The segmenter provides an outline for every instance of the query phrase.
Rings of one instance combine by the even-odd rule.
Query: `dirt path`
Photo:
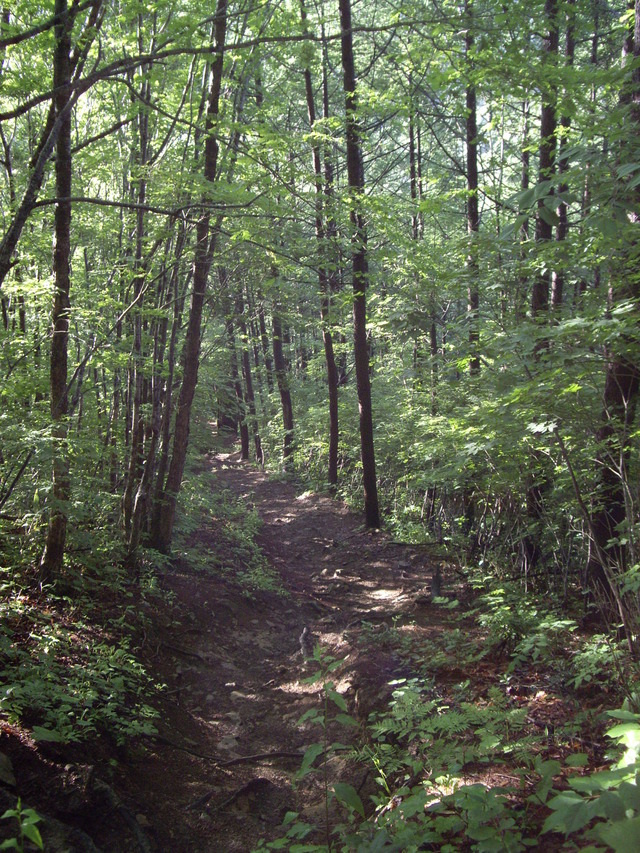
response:
[[[392,543],[384,534],[364,532],[359,519],[329,497],[300,493],[292,484],[270,480],[265,474],[239,461],[239,454],[220,454],[210,459],[219,489],[228,489],[258,510],[264,524],[257,539],[270,564],[276,569],[286,594],[265,591],[244,599],[232,583],[188,570],[173,569],[165,581],[175,599],[174,612],[161,615],[154,658],[168,686],[158,740],[149,741],[147,748],[131,755],[117,785],[158,850],[174,853],[222,853],[251,850],[261,838],[276,838],[286,811],[300,811],[311,822],[322,817],[324,802],[321,780],[310,777],[294,790],[291,782],[305,748],[320,739],[318,726],[296,726],[298,720],[310,707],[320,707],[320,685],[303,682],[317,667],[303,658],[298,640],[305,624],[330,654],[346,661],[335,677],[337,690],[344,695],[351,711],[365,719],[371,709],[383,706],[389,694],[388,681],[399,673],[400,662],[382,649],[374,658],[362,652],[358,640],[363,630],[373,631],[382,624],[411,625],[417,630],[437,630],[438,609],[420,605],[420,593],[427,593],[434,564],[421,551]],[[197,539],[214,553],[219,546],[214,528],[198,531]],[[348,778],[356,770],[344,764],[331,769],[344,780],[360,786],[367,781]],[[177,614],[180,625],[170,624]],[[349,737],[342,729],[339,740]]]

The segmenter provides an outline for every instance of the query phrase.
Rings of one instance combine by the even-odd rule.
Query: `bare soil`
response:
[[[126,796],[152,834],[159,851],[227,853],[252,850],[260,838],[271,839],[282,834],[281,823],[287,811],[298,811],[311,823],[323,824],[325,804],[323,778],[312,776],[295,786],[291,782],[307,746],[322,739],[318,725],[296,725],[306,710],[322,707],[322,684],[305,682],[319,667],[302,655],[300,637],[305,625],[328,655],[345,660],[333,679],[355,716],[365,721],[370,711],[385,707],[391,692],[388,681],[403,674],[403,663],[382,649],[373,661],[358,642],[364,624],[375,632],[376,626],[419,622],[435,631],[442,615],[426,603],[434,564],[423,549],[394,544],[386,534],[364,530],[361,519],[329,496],[303,492],[290,482],[271,479],[260,470],[240,461],[238,452],[213,455],[209,462],[216,470],[216,482],[257,508],[263,523],[257,542],[280,579],[283,592],[259,592],[244,598],[233,583],[178,567],[166,574],[166,588],[173,594],[181,625],[161,631],[156,663],[166,682],[171,701],[165,701],[159,740],[150,743],[134,759],[135,773],[129,765],[122,781]],[[331,774],[365,789],[370,783],[360,768],[334,759]],[[197,532],[198,540],[216,554],[218,548],[215,525]],[[352,731],[336,725],[331,735],[343,742],[353,736]]]

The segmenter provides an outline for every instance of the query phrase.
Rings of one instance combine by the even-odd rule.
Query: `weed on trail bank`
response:
[[[131,648],[131,635],[123,627],[127,621],[134,622],[134,614],[124,607],[119,618],[106,625],[97,624],[76,604],[50,596],[44,609],[39,599],[15,588],[11,593],[5,583],[5,595],[0,605],[0,637],[1,671],[0,712],[8,723],[26,727],[36,741],[76,743],[104,735],[119,745],[135,735],[153,733],[156,714],[148,699],[158,687]]]
[[[393,680],[387,708],[370,713],[364,722],[353,718],[332,679],[340,676],[342,664],[317,647],[314,656],[318,670],[311,678],[322,685],[322,702],[299,722],[315,723],[323,738],[308,748],[298,776],[316,773],[322,780],[327,804],[324,823],[310,822],[302,813],[287,814],[280,839],[261,841],[255,850],[322,851],[461,851],[580,850],[625,853],[640,848],[640,715],[637,667],[623,646],[601,635],[584,636],[574,621],[541,609],[506,586],[483,593],[465,613],[450,610],[441,631],[422,637],[415,623],[361,626],[360,643],[370,656],[391,650],[411,666],[415,676]],[[336,754],[347,756],[361,768],[346,779],[333,774]],[[347,732],[360,732],[355,740]]]

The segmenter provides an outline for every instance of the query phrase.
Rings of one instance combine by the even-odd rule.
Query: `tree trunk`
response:
[[[53,99],[37,144],[29,162],[29,177],[20,203],[0,243],[0,290],[7,275],[15,263],[14,254],[24,227],[36,204],[45,175],[46,167],[53,151],[57,150],[58,138],[68,120],[69,114],[82,91],[80,87],[73,94],[66,88],[64,94],[66,109],[60,109],[61,94],[59,90]],[[72,73],[79,74],[90,49],[99,31],[103,16],[103,0],[95,0],[82,32],[77,39],[77,45],[82,46],[71,54],[71,32],[78,5],[73,3],[71,9],[67,9],[67,3],[56,3],[55,9],[64,7],[68,19],[67,35],[69,40],[69,51],[67,73],[67,86],[72,78]],[[60,27],[58,23],[55,32],[58,39]]]
[[[227,276],[226,269],[220,268],[219,273],[222,290],[226,304],[225,321],[229,354],[231,376],[235,391],[237,407],[235,419],[239,428],[241,443],[241,457],[244,461],[249,459],[249,436],[244,397],[238,364],[233,315],[231,301],[227,296]]]
[[[614,577],[626,568],[627,549],[623,541],[625,537],[624,525],[629,523],[626,496],[629,487],[627,469],[628,454],[640,383],[640,365],[624,352],[625,343],[631,353],[635,351],[636,341],[623,338],[617,352],[614,344],[606,347],[607,366],[603,398],[602,424],[597,435],[597,473],[595,508],[590,521],[592,542],[587,569],[587,584],[605,610],[624,610]],[[633,64],[620,99],[622,105],[628,106],[630,113],[626,137],[628,143],[622,148],[632,163],[637,159],[637,140],[640,133],[640,0],[635,0],[633,23],[625,47],[626,60]],[[640,287],[637,270],[640,191],[636,188],[628,199],[629,217],[634,233],[613,273],[618,279],[612,283],[612,301],[629,300],[633,301],[636,319],[640,314]],[[625,620],[625,613],[620,611],[620,616]]]
[[[323,342],[327,374],[329,419],[329,444],[327,477],[331,489],[335,490],[338,479],[338,469],[337,462],[339,438],[338,397],[338,375],[329,320],[331,301],[330,285],[326,267],[328,250],[324,217],[324,199],[323,174],[320,144],[315,141],[312,145],[312,160],[314,172],[315,194],[315,231],[318,248],[319,260],[318,275],[321,294],[321,318]],[[308,64],[304,71],[305,87],[309,125],[312,132],[316,121],[316,115],[310,66]],[[304,31],[306,18],[304,3],[300,3]]]
[[[269,392],[273,391],[273,366],[269,350],[269,339],[267,331],[264,308],[264,300],[261,294],[258,292],[258,317],[260,333],[260,338],[267,381],[267,385]]]
[[[466,151],[467,173],[467,229],[469,240],[469,249],[467,259],[467,274],[469,278],[468,297],[469,345],[470,349],[469,370],[471,375],[477,375],[480,371],[478,318],[479,304],[477,247],[477,237],[479,230],[477,131],[477,97],[475,81],[473,79],[474,68],[473,53],[474,46],[473,23],[473,0],[465,0],[464,12],[466,21],[465,44],[466,71],[469,76],[466,87]]]
[[[543,91],[542,96],[538,185],[550,184],[539,200],[536,222],[536,242],[539,247],[548,245],[553,237],[553,211],[545,201],[554,195],[552,180],[555,170],[556,132],[556,89],[551,85],[548,92]],[[523,571],[526,578],[538,562],[541,552],[539,543],[544,510],[544,496],[550,485],[547,461],[538,450],[532,450],[526,495],[526,510],[528,530],[522,542],[523,556]],[[531,303],[531,315],[533,320],[543,323],[547,316],[551,275],[549,264],[545,263],[541,272],[537,275],[532,288]],[[558,0],[545,0],[545,18],[547,33],[543,43],[545,61],[549,67],[557,60],[559,38],[558,31]],[[548,336],[538,337],[534,346],[534,356],[537,361],[544,351],[548,349]]]
[[[72,167],[71,146],[71,114],[69,98],[71,36],[72,18],[68,13],[67,0],[56,0],[55,11],[60,20],[55,26],[56,40],[53,75],[55,94],[55,122],[59,127],[56,145],[55,173],[56,179],[55,240],[53,267],[55,290],[52,319],[52,332],[50,362],[50,401],[52,424],[53,458],[53,480],[48,532],[40,567],[41,580],[46,583],[55,579],[62,569],[67,529],[67,507],[70,496],[69,461],[67,443],[68,388],[67,383],[70,279],[70,242]]]
[[[136,189],[135,200],[139,207],[136,213],[133,295],[136,306],[133,316],[133,343],[131,357],[129,386],[131,395],[130,405],[131,411],[131,441],[127,480],[123,500],[123,515],[125,535],[129,540],[129,548],[131,548],[131,527],[134,499],[142,466],[144,437],[143,398],[144,356],[142,344],[142,314],[144,295],[145,272],[143,262],[143,245],[145,233],[145,214],[143,208],[146,201],[146,181],[144,177],[147,162],[148,144],[148,112],[146,108],[141,108],[138,114],[137,139],[138,149],[133,156],[133,167],[132,184]],[[142,80],[139,93],[139,100],[142,105],[150,99],[150,93],[147,74],[150,70],[150,66],[144,66],[141,70]],[[143,53],[142,36],[142,17],[139,13],[138,24],[139,51]]]
[[[557,124],[556,117],[557,92],[555,86],[551,85],[542,94],[539,165],[539,184],[549,183],[548,191],[542,195],[538,202],[538,211],[536,219],[536,242],[540,245],[548,245],[553,237],[553,211],[547,200],[554,196],[554,190],[551,182],[555,171],[556,135]],[[551,66],[556,62],[559,42],[558,19],[558,0],[545,0],[545,19],[548,29],[543,44],[543,49],[546,63]],[[544,319],[548,308],[551,273],[549,264],[544,264],[544,269],[536,277],[532,291],[531,312],[533,319]],[[545,338],[537,343],[536,353],[546,348],[549,342]]]
[[[211,259],[209,242],[210,234],[210,187],[206,188],[202,197],[202,211],[197,223],[192,298],[186,337],[183,379],[177,406],[172,456],[161,508],[158,528],[152,532],[152,546],[167,554],[171,546],[175,518],[177,497],[181,486],[188,446],[191,409],[196,388],[199,364],[201,325]],[[204,152],[204,179],[211,185],[216,177],[219,148],[214,125],[218,115],[224,60],[223,50],[226,32],[227,0],[217,0],[215,19],[215,45],[216,55],[211,67],[211,79],[207,110]]]
[[[283,348],[283,328],[278,308],[275,304],[272,311],[274,364],[276,380],[280,394],[283,420],[283,466],[285,471],[291,470],[293,448],[294,426],[292,402],[288,382],[288,374],[286,361]]]
[[[241,288],[236,298],[235,314],[242,340],[241,350],[242,354],[242,369],[245,381],[245,398],[254,439],[256,461],[260,464],[264,463],[259,427],[256,408],[250,357],[250,343],[247,326],[244,317],[244,301]]]
[[[168,316],[165,312],[156,324],[154,339],[153,369],[151,381],[151,418],[146,429],[145,444],[145,456],[142,472],[134,498],[126,562],[129,570],[139,574],[138,550],[143,532],[148,520],[151,490],[156,464],[156,457],[161,435],[162,417],[162,375],[167,336]],[[158,310],[165,308],[167,271],[165,267],[160,278],[156,303]],[[166,246],[165,257],[169,253],[170,243]]]
[[[369,355],[366,326],[366,290],[368,279],[367,234],[364,214],[362,210],[364,187],[364,168],[357,114],[356,81],[353,51],[351,10],[350,0],[339,0],[341,32],[341,51],[344,80],[346,115],[345,119],[348,181],[351,204],[353,291],[354,354],[360,418],[361,459],[363,468],[363,480],[365,521],[368,528],[380,527],[380,517],[377,490],[369,366]]]
[[[563,197],[568,191],[568,186],[564,177],[568,169],[569,161],[566,153],[568,135],[571,123],[570,115],[562,114],[560,118],[558,134],[558,174],[561,180],[558,187],[559,201],[557,210],[558,222],[556,229],[556,242],[561,243],[566,240],[568,232],[568,206]],[[560,311],[563,303],[565,275],[561,259],[559,259],[552,273],[551,296],[551,305],[554,312]],[[575,48],[574,26],[575,0],[568,0],[567,11],[569,17],[567,22],[565,50],[566,67],[573,67]]]
[[[186,239],[186,229],[181,228],[176,245],[175,256],[172,274],[172,286],[170,291],[173,302],[173,316],[167,360],[168,365],[167,376],[164,386],[164,395],[161,428],[161,449],[155,483],[152,514],[150,528],[152,541],[156,536],[160,526],[166,474],[169,464],[172,414],[173,410],[173,380],[175,372],[177,343],[178,335],[182,322],[186,290],[189,284],[189,276],[185,284],[185,291],[180,294],[180,285],[179,264]]]

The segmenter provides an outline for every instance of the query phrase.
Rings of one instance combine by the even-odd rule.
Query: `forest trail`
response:
[[[206,460],[216,472],[216,490],[228,490],[259,512],[262,523],[257,542],[281,581],[282,593],[261,591],[243,598],[236,585],[214,574],[198,573],[179,565],[169,570],[164,583],[176,601],[171,611],[155,617],[154,663],[167,685],[158,737],[150,740],[122,766],[116,786],[157,850],[175,853],[227,853],[252,850],[260,838],[271,839],[282,835],[281,822],[287,811],[298,811],[311,823],[322,823],[325,806],[322,781],[313,774],[293,789],[292,779],[306,747],[322,738],[320,726],[296,723],[309,708],[321,708],[322,684],[304,682],[318,667],[302,657],[299,638],[305,624],[329,655],[345,661],[332,677],[352,713],[364,721],[371,710],[384,708],[392,691],[387,682],[403,673],[403,663],[381,645],[373,657],[360,643],[364,631],[370,637],[387,626],[410,631],[440,631],[445,612],[427,602],[433,566],[422,548],[399,545],[382,532],[367,533],[358,517],[327,496],[306,493],[243,462],[237,452],[216,453]],[[349,766],[344,760],[332,759],[331,778],[355,784],[364,798],[372,789],[373,779],[364,778],[362,766]],[[212,555],[233,561],[233,554],[219,555],[220,543],[215,524],[194,534]],[[354,730],[335,724],[329,738],[345,742]],[[442,565],[445,587],[452,582]]]

